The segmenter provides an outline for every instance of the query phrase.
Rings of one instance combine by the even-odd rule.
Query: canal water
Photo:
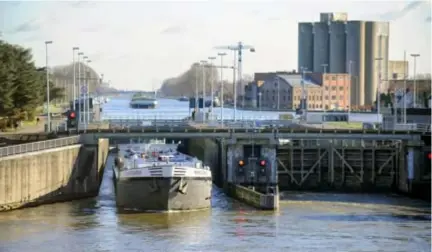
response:
[[[171,99],[158,99],[158,107],[155,109],[133,109],[129,108],[130,96],[123,96],[121,97],[114,98],[107,103],[103,105],[103,119],[138,119],[142,118],[147,119],[183,119],[191,115],[188,102],[182,102]],[[287,113],[295,114],[292,112],[283,112],[261,111],[247,111],[237,110],[236,115],[236,119],[259,120],[272,120],[279,119],[279,114],[289,114]],[[350,113],[350,120],[354,122],[373,122],[377,120],[376,114],[354,113]],[[231,108],[223,108],[224,119],[232,120],[234,118],[235,110]],[[221,118],[221,107],[213,108],[213,113],[215,118]],[[309,114],[322,113],[320,112],[308,111]]]
[[[109,156],[99,194],[97,198],[48,205],[2,213],[0,213],[0,252],[87,252],[118,251],[167,252],[192,252],[196,251],[215,252],[276,252],[281,251],[312,252],[375,252],[379,251],[398,252],[413,252],[430,251],[431,242],[430,205],[424,202],[394,195],[346,194],[327,194],[283,192],[280,211],[274,213],[256,211],[234,200],[227,198],[219,189],[214,188],[212,198],[212,208],[207,211],[167,214],[121,214],[116,211],[111,167],[113,163],[113,157]]]

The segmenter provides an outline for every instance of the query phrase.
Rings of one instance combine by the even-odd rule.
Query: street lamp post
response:
[[[204,116],[205,106],[206,85],[206,81],[205,66],[207,63],[207,61],[205,60],[201,60],[200,63],[201,63],[202,73],[202,79],[203,77],[202,84],[202,94],[203,106],[202,110],[203,122],[205,118]]]
[[[214,104],[213,106],[214,98],[214,78],[213,74],[214,76],[213,69],[214,71],[213,65],[213,61],[217,58],[212,56],[207,58],[210,60],[210,69],[211,73],[210,71],[211,77],[211,111],[213,114]]]
[[[260,92],[258,93],[259,101],[259,110],[261,113],[262,107],[262,93]]]
[[[348,123],[349,121],[351,110],[351,96],[352,80],[353,80],[352,75],[352,65],[354,61],[350,60],[348,64],[348,71],[350,80],[349,84],[348,95]]]
[[[420,54],[411,54],[411,58],[412,57],[414,58],[414,62],[413,77],[414,78],[413,81],[413,105],[416,109],[417,105],[417,86],[416,67],[416,58],[420,56]]]
[[[406,51],[404,51],[404,82],[403,99],[404,97],[403,106],[403,121],[405,125],[407,122],[407,116],[406,112],[407,106],[406,96],[407,90],[407,70],[408,72],[407,66],[406,55]]]
[[[233,96],[234,107],[234,111],[233,120],[236,121],[237,115],[237,90],[236,75],[237,59],[236,61],[237,55],[237,53],[234,49],[233,66],[233,92],[234,98]]]
[[[326,78],[328,64],[321,64],[321,65],[323,68],[323,78],[324,76],[323,84],[325,81],[325,76]],[[323,104],[324,108],[323,108],[325,112],[326,110],[326,106],[328,101],[328,99],[322,99],[326,101],[325,102],[326,104]],[[324,95],[328,94],[327,95],[327,97],[329,92],[328,89],[326,93],[325,91],[325,88],[329,88],[327,87],[322,87],[324,91]]]
[[[223,75],[223,57],[227,55],[228,54],[221,52],[223,53],[218,53],[218,56],[220,56],[221,60],[220,62],[221,66],[220,72],[221,76],[220,80],[221,84],[221,102],[220,100],[221,104],[221,126],[223,126],[224,115],[223,110],[224,112],[224,92]]]
[[[89,90],[89,79],[91,78],[90,75],[90,69],[89,65],[92,61],[91,60],[87,60],[87,71],[88,75],[86,79],[86,101],[85,99],[87,110],[87,119],[86,121],[88,125],[90,121],[90,107]]]
[[[81,57],[84,55],[83,52],[79,52],[78,55],[78,100],[78,109],[79,121],[78,125],[83,121],[82,114],[83,109],[81,106],[81,94],[82,83],[81,72]]]
[[[377,97],[376,96],[377,102],[376,101],[377,115],[377,123],[380,122],[380,118],[379,117],[381,110],[381,94],[380,96],[381,88],[381,78],[382,80],[381,73],[381,61],[384,59],[380,57],[379,58],[375,58],[376,61],[378,61],[378,67],[379,71],[378,78]]]
[[[51,132],[51,124],[50,107],[50,86],[49,81],[48,56],[48,45],[54,43],[51,41],[45,41],[46,57],[46,83],[47,109],[47,131],[50,132]]]
[[[305,84],[304,80],[305,76],[305,71],[308,69],[305,67],[301,67],[302,75],[301,81],[302,95],[302,99],[300,103],[301,107],[302,115],[303,115],[305,119],[306,117],[307,110],[306,99]]]
[[[199,105],[198,106],[199,100],[199,90],[198,85],[199,87],[198,81],[199,83],[198,78],[199,80],[198,73],[198,69],[199,63],[195,65],[195,116],[196,118],[196,113],[198,113]]]
[[[86,100],[86,77],[87,79],[86,72],[86,66],[84,65],[84,70],[83,68],[84,74],[83,80],[84,82],[82,86],[83,90],[82,89],[83,95],[83,122],[85,127],[87,125],[86,118]],[[84,64],[87,62],[88,58],[88,56],[84,56],[83,59]]]
[[[234,99],[234,121],[236,121],[237,103],[237,98],[238,86],[242,87],[242,51],[245,50],[249,49],[251,53],[252,52],[256,52],[254,47],[249,45],[244,45],[241,41],[236,44],[237,45],[231,46],[219,46],[214,48],[216,49],[220,49],[231,50],[234,52],[233,77]],[[239,83],[236,86],[235,75],[235,69],[237,68],[237,74]],[[242,104],[244,108],[244,93],[243,95]],[[236,60],[236,57],[238,53],[238,59]],[[237,66],[236,65],[236,61],[239,61],[238,62]]]
[[[73,110],[77,109],[76,108],[76,68],[75,55],[75,51],[78,51],[79,49],[79,47],[74,47],[72,48],[73,52]]]

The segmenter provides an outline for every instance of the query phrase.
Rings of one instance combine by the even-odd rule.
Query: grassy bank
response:
[[[363,123],[361,122],[326,122],[325,125],[329,127],[344,129],[362,129],[363,125]]]

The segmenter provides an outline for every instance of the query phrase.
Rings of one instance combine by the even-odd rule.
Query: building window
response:
[[[325,96],[325,99],[328,100],[330,98],[327,96]]]
[[[332,78],[332,80],[336,80],[336,76],[332,76],[331,80]]]
[[[340,86],[339,89],[339,90],[343,91],[341,90],[344,90],[344,87],[342,86]]]
[[[325,86],[325,90],[327,91],[328,90],[328,86]]]
[[[339,76],[339,80],[343,80],[344,78],[344,76]]]
[[[334,92],[336,90],[336,86],[333,86],[332,89]]]
[[[334,95],[330,98],[333,100],[337,99],[336,98],[336,96]]]

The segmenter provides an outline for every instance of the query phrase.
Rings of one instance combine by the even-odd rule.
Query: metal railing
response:
[[[32,143],[22,144],[5,147],[0,148],[0,157],[4,157],[7,156],[20,154],[30,152],[38,151],[53,148],[61,147],[79,143],[80,136],[70,136],[72,137],[68,137],[50,140],[36,142]]]
[[[175,120],[186,120],[191,117],[189,115],[173,114],[168,113],[164,114],[146,114],[114,115],[106,115],[102,116],[102,121],[117,120],[137,120],[152,121]],[[253,121],[270,120],[278,120],[279,116],[275,115],[264,116],[260,115],[261,116],[239,116],[236,121],[250,121],[255,120]],[[220,121],[220,115],[216,114],[210,114],[207,121]],[[226,116],[223,121],[234,121],[233,119]]]

